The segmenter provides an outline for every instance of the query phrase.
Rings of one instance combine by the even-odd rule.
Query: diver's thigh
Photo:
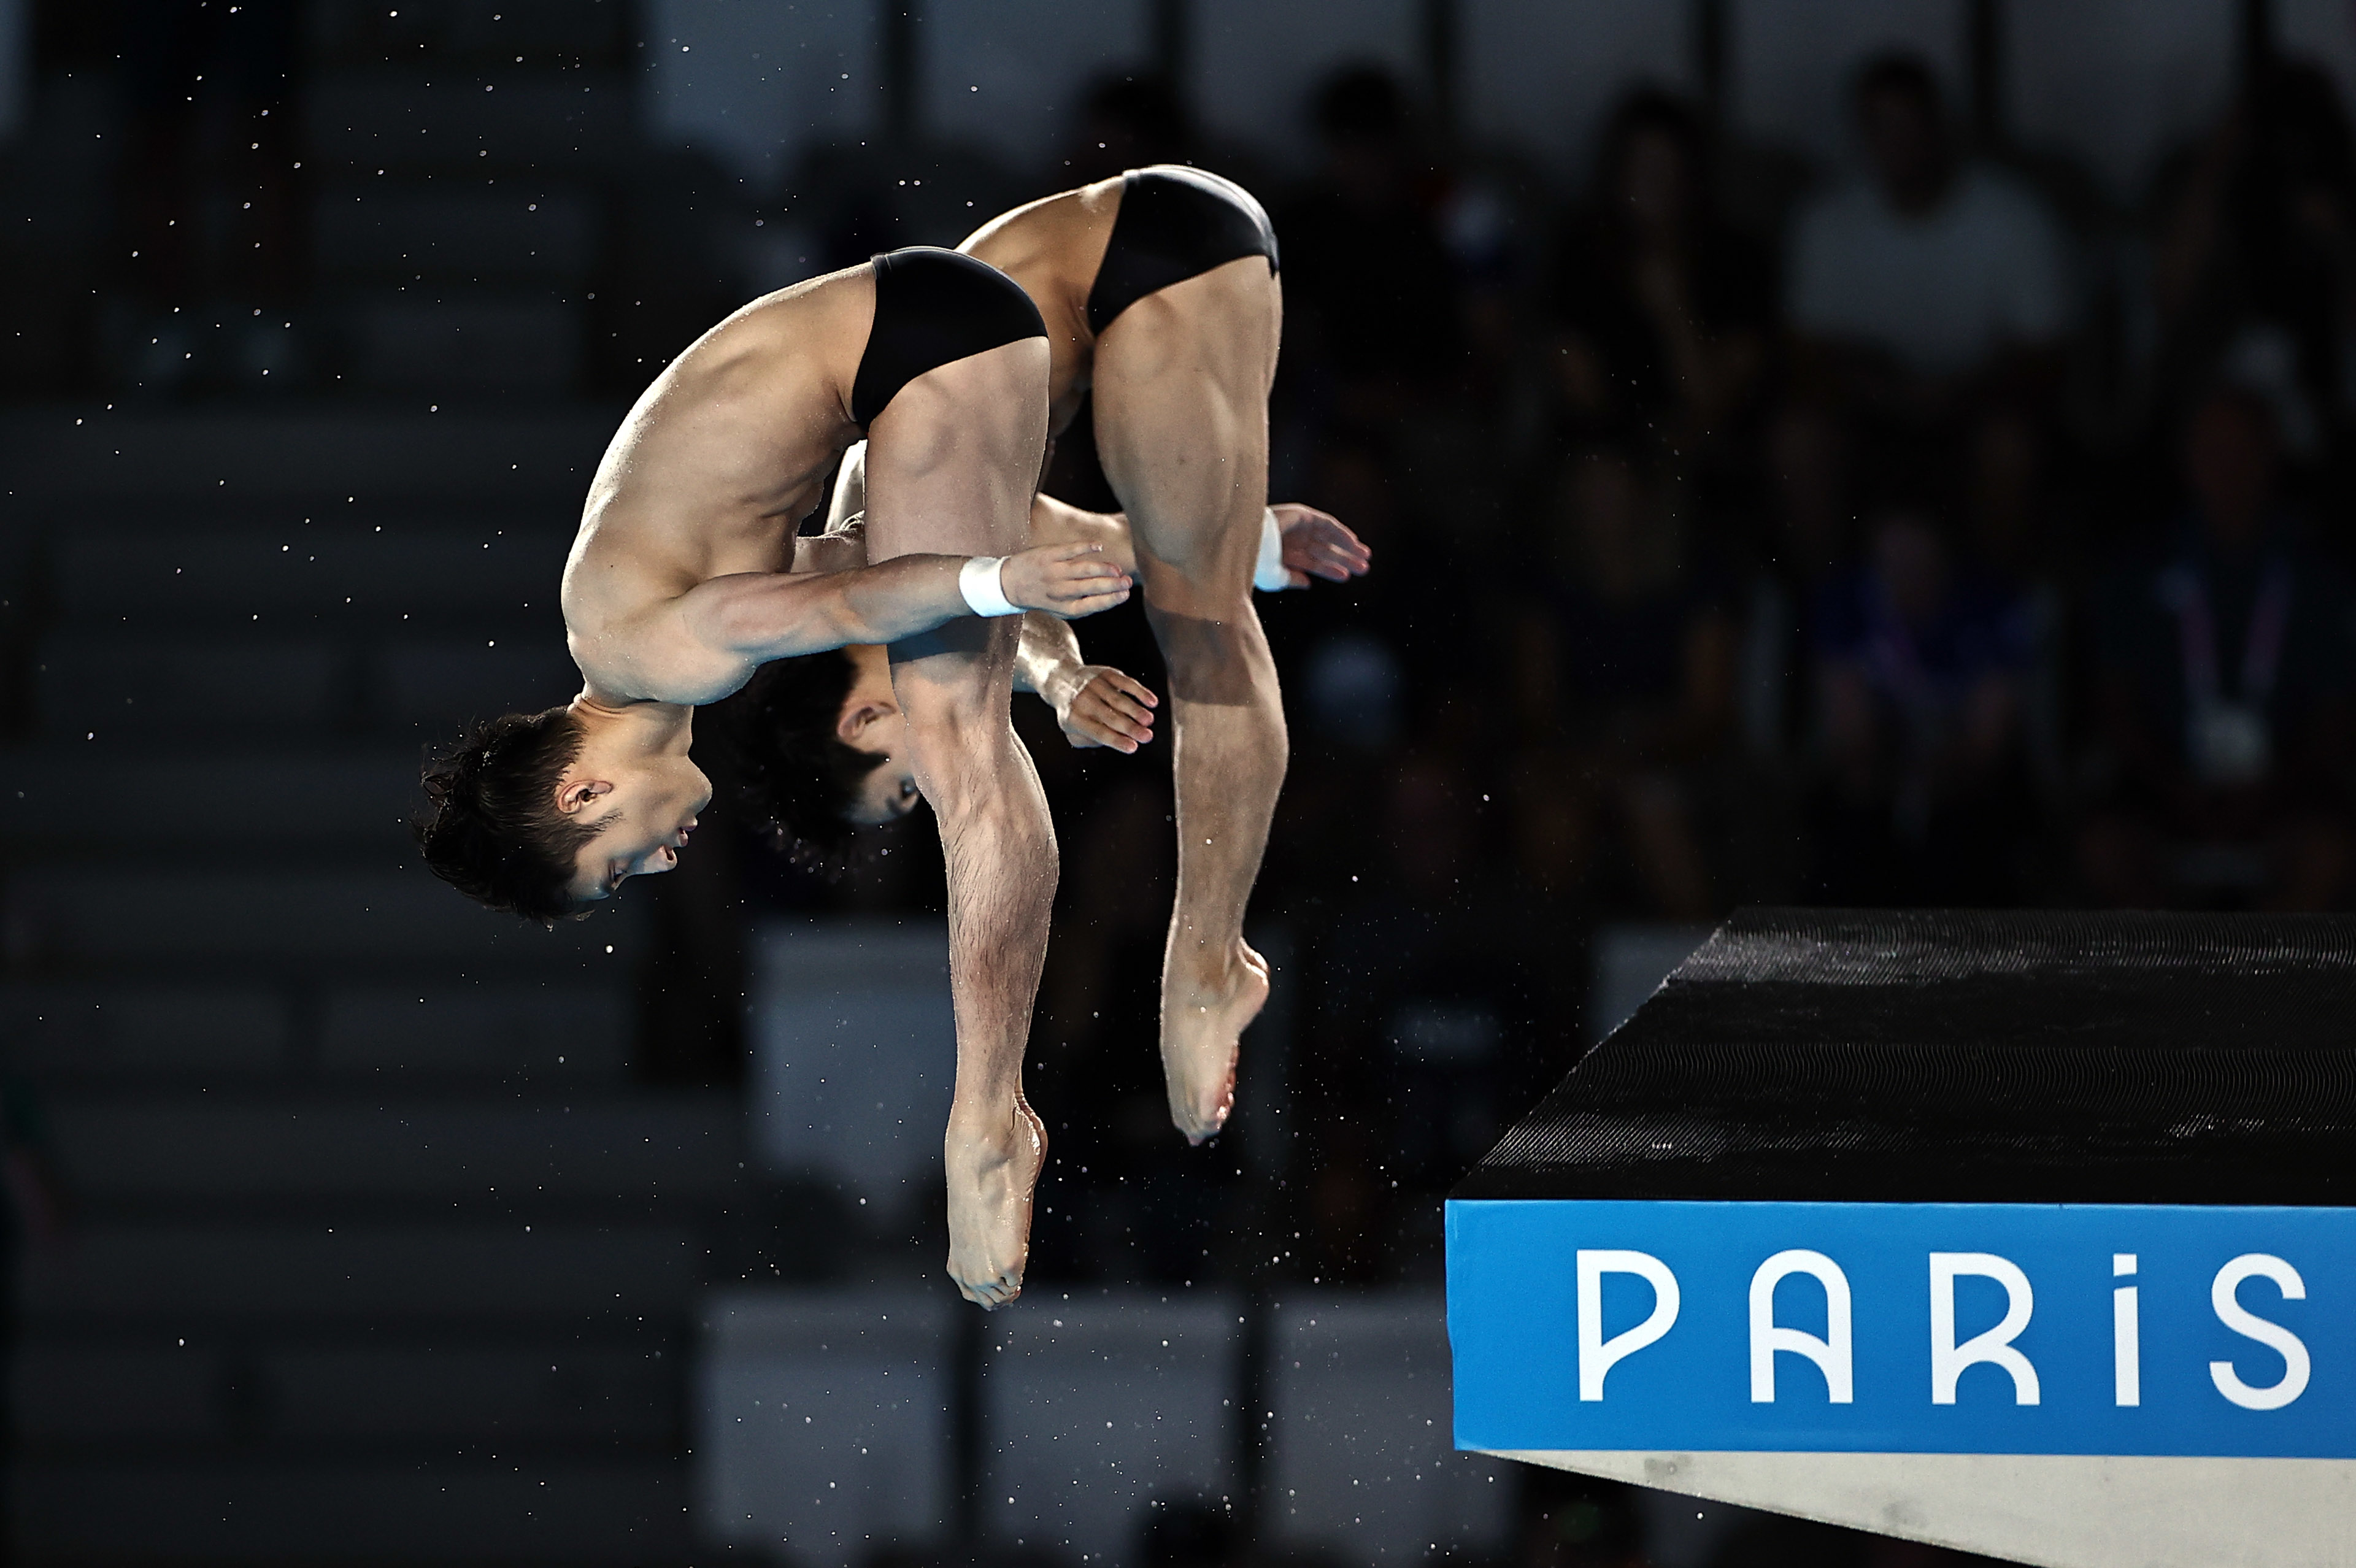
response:
[[[1265,500],[1268,389],[1280,317],[1275,282],[1259,258],[1245,258],[1140,300],[1108,328],[1098,346],[1094,380],[1095,432],[1101,464],[1148,558],[1174,564],[1190,561],[1244,520],[1255,528]]]
[[[913,553],[1005,554],[1021,549],[1027,532],[1030,501],[1042,464],[1046,431],[1048,348],[1044,338],[1033,336],[937,367],[907,382],[871,423],[865,469],[865,502],[871,561]]]

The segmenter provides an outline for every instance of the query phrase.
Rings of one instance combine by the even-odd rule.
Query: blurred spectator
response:
[[[123,87],[130,112],[130,151],[122,167],[134,288],[150,319],[135,333],[129,378],[150,391],[175,391],[203,370],[217,369],[236,382],[266,387],[272,371],[283,386],[294,368],[294,341],[281,312],[295,303],[298,223],[292,76],[298,49],[296,5],[290,0],[245,0],[240,5],[205,5],[199,0],[116,0]],[[244,307],[224,365],[202,365],[197,306],[209,302]]]
[[[2219,368],[2239,358],[2242,379],[2271,381],[2280,435],[2297,456],[2316,456],[2321,437],[2346,427],[2356,409],[2356,146],[2333,86],[2319,69],[2301,62],[2276,62],[2211,132],[2163,207],[2153,278],[2159,353],[2161,413],[2170,416],[2184,406],[2169,394],[2199,390]]]
[[[1870,62],[1858,79],[1854,102],[1869,175],[1814,202],[1795,220],[1788,259],[1786,309],[1812,382],[1841,402],[1863,402],[1882,417],[1918,424],[1951,414],[1971,394],[2008,384],[2034,386],[2051,373],[2053,352],[2071,323],[2070,287],[2061,238],[2049,214],[2029,190],[1992,170],[1960,161],[1934,77],[1918,59],[1893,53]]]
[[[1285,365],[1332,379],[1334,402],[1344,417],[1387,423],[1414,402],[1433,396],[1457,368],[1459,335],[1452,267],[1419,177],[1410,106],[1399,83],[1380,69],[1358,68],[1336,75],[1317,94],[1314,118],[1323,154],[1323,168],[1305,193],[1278,213],[1287,304]]]
[[[1675,920],[1706,920],[1716,906],[1697,816],[1701,770],[1729,739],[1733,722],[1735,632],[1715,581],[1693,560],[1687,536],[1657,483],[1624,453],[1608,448],[1586,451],[1569,464],[1558,490],[1541,597],[1520,619],[1512,663],[1530,751],[1514,778],[1519,865],[1540,887],[1564,891],[1586,880],[1604,842],[1622,843],[1644,912]]]
[[[1970,433],[1965,457],[1966,498],[1969,509],[1968,549],[1980,563],[2007,579],[2019,581],[2052,563],[2046,493],[2047,441],[2038,423],[2015,411],[2001,410],[1980,421]]]
[[[2112,905],[2246,904],[2271,909],[2325,909],[2346,891],[2351,836],[2346,800],[2351,685],[2349,587],[2305,539],[2280,496],[2280,439],[2272,408],[2262,395],[2229,385],[2213,392],[2190,417],[2182,452],[2190,516],[2164,550],[2115,571],[2097,602],[2095,722],[2112,778],[2080,836],[2080,867],[2095,899]]]
[[[2063,636],[2073,585],[2065,575],[2076,568],[2071,517],[2056,498],[2052,476],[2057,442],[2051,431],[2014,410],[1998,409],[1982,420],[1970,433],[1959,492],[1967,509],[1962,549],[1972,563],[2020,597],[2025,667],[2022,692],[2022,741],[2029,779],[2045,802],[2059,802],[2066,793],[2069,749]]]
[[[1057,172],[1057,185],[1066,187],[1117,176],[1130,169],[1162,163],[1189,163],[1193,158],[1195,139],[1184,105],[1165,78],[1151,74],[1101,77],[1089,90],[1082,101],[1076,141],[1066,168]]]
[[[1779,573],[1794,587],[1805,588],[1817,582],[1847,560],[1850,549],[1850,495],[1855,462],[1853,432],[1844,422],[1795,408],[1774,421],[1765,433],[1765,465],[1772,477],[1770,537],[1767,552]]]
[[[2016,852],[2027,825],[2019,746],[2028,627],[2019,598],[1993,577],[1962,561],[1936,523],[1918,509],[1900,507],[1879,511],[1869,527],[1867,560],[1826,582],[1818,598],[1814,635],[1820,727],[1826,776],[1817,808],[1814,901],[1836,904],[2000,904],[2010,901]]]
[[[1688,449],[1745,410],[1762,384],[1773,300],[1772,269],[1763,249],[1716,219],[1708,206],[1712,188],[1704,129],[1692,110],[1663,92],[1644,90],[1617,110],[1602,138],[1587,210],[1570,223],[1552,279],[1553,308],[1560,328],[1556,362],[1566,403],[1578,424],[1624,440],[1655,432],[1674,448]]]

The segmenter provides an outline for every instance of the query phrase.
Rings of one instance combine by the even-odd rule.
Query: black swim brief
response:
[[[851,413],[863,431],[907,382],[938,367],[1024,338],[1046,336],[1040,312],[1019,285],[990,265],[952,251],[932,247],[911,247],[876,255],[872,261],[877,294],[873,325],[853,384]]]
[[[1120,207],[1087,304],[1091,332],[1101,335],[1127,307],[1147,295],[1246,256],[1265,256],[1272,274],[1278,270],[1278,242],[1266,211],[1250,194],[1230,180],[1193,168],[1164,164],[1125,173]]]

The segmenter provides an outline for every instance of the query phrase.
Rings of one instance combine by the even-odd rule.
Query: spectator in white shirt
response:
[[[2070,291],[2062,244],[2054,224],[2029,191],[1993,171],[1963,165],[1953,146],[1935,80],[1927,67],[1911,56],[1889,54],[1871,62],[1858,78],[1855,105],[1871,177],[1829,193],[1801,212],[1790,239],[1786,308],[1806,367],[1829,377],[1840,391],[1933,419],[1952,410],[1960,394],[2027,371],[2036,380],[2069,325]]]

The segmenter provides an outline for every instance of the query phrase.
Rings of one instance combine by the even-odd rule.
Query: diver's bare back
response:
[[[861,432],[850,415],[849,395],[874,312],[873,273],[865,264],[781,290],[746,305],[705,333],[657,378],[626,417],[598,467],[563,577],[562,597],[570,650],[592,690],[608,700],[698,703],[714,699],[743,683],[751,666],[690,632],[682,611],[689,592],[717,577],[789,571],[796,522],[818,505],[828,471]]]

